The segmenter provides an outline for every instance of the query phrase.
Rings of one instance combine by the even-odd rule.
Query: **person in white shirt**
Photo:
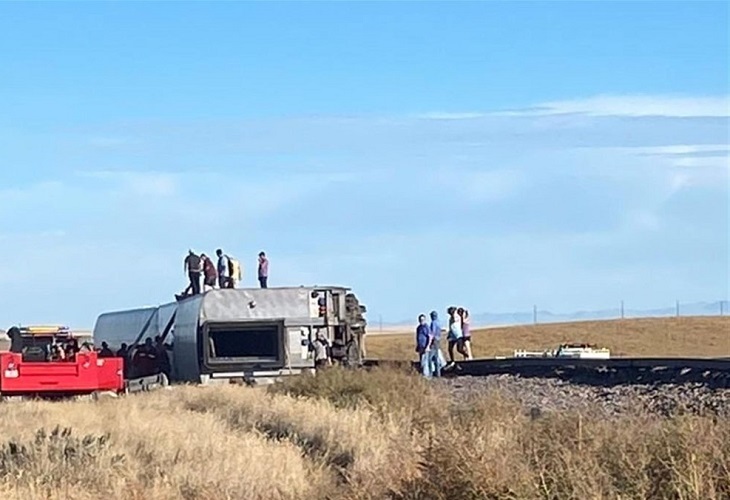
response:
[[[219,286],[221,289],[226,288],[230,288],[230,266],[228,257],[225,255],[221,249],[217,249],[216,254],[218,257],[217,269],[218,275]]]
[[[455,364],[454,351],[455,346],[458,351],[466,357],[464,353],[463,340],[462,320],[456,307],[453,306],[446,309],[449,316],[449,328],[447,337],[448,341],[448,346],[449,364],[451,365]]]

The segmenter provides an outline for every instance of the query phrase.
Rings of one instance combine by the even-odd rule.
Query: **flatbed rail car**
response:
[[[169,344],[170,381],[205,383],[235,379],[257,381],[298,374],[315,368],[310,347],[317,334],[324,334],[332,348],[332,358],[344,364],[359,365],[363,359],[362,338],[365,330],[364,309],[348,288],[333,286],[307,286],[258,289],[216,289],[158,306],[106,313],[98,316],[92,335],[96,342],[107,342],[112,349],[120,349],[124,343],[131,354],[146,342]]]
[[[446,377],[477,377],[497,375],[510,375],[524,377],[557,378],[573,382],[604,386],[638,383],[645,384],[676,383],[700,383],[715,388],[730,388],[730,358],[584,358],[569,356],[528,357],[487,358],[457,361],[454,366],[441,372]],[[416,361],[367,359],[363,364],[367,367],[389,366],[402,369],[411,369],[415,372],[420,372],[420,363]]]
[[[125,388],[123,373],[123,360],[119,358],[101,358],[94,350],[78,350],[77,338],[65,327],[26,327],[16,329],[14,334],[19,336],[15,351],[0,352],[0,396],[24,396],[59,397],[74,396],[106,392],[121,393]]]

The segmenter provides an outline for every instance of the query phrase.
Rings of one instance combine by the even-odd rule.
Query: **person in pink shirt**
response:
[[[472,352],[471,341],[470,322],[469,311],[459,306],[457,312],[461,318],[462,322],[462,339],[463,351],[460,351],[464,356],[467,360],[473,359]]]
[[[268,274],[268,270],[269,262],[264,251],[259,252],[258,277],[261,288],[267,288]]]

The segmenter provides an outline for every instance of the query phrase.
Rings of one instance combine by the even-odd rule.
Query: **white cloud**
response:
[[[421,119],[440,120],[468,120],[493,116],[546,116],[576,114],[589,116],[662,117],[730,117],[730,96],[689,97],[666,95],[599,95],[593,97],[545,102],[529,107],[502,111],[480,112],[432,112],[419,115]]]
[[[681,190],[693,184],[693,176],[687,172],[682,172],[676,171],[669,174],[669,181],[670,191],[672,194]]]
[[[526,177],[523,172],[516,170],[510,170],[504,169],[481,172],[472,172],[463,180],[467,195],[473,202],[495,202],[510,198],[516,194],[526,181]]]
[[[726,233],[727,166],[726,120],[596,119],[599,113],[637,114],[612,102],[576,100],[521,112],[526,118],[511,118],[492,113],[432,113],[417,119],[412,116],[370,119],[227,123],[110,130],[109,137],[140,135],[144,140],[108,155],[92,151],[87,132],[79,135],[83,149],[63,150],[52,162],[18,153],[12,162],[52,181],[16,187],[4,181],[0,196],[11,209],[0,211],[0,236],[10,270],[3,278],[7,311],[32,313],[39,287],[29,285],[22,261],[38,261],[43,281],[66,284],[61,298],[49,297],[47,310],[66,315],[160,300],[185,283],[178,255],[190,246],[207,250],[220,246],[246,259],[262,247],[271,253],[279,283],[341,282],[363,290],[364,301],[396,314],[443,300],[451,300],[496,301],[504,308],[557,296],[562,307],[574,307],[592,292],[598,300],[632,291],[656,298],[688,289],[712,296],[719,285],[717,257],[727,245],[717,236]],[[382,287],[380,276],[410,284],[424,294],[402,302]],[[121,275],[106,276],[109,261],[126,263],[146,259]],[[449,230],[460,233],[458,247],[428,244]],[[330,210],[321,224],[315,214],[325,200],[346,205],[346,210]],[[83,266],[99,267],[88,277],[67,265],[81,256]],[[655,277],[665,266],[687,269],[682,276]],[[97,171],[72,175],[81,157]],[[375,243],[360,240],[384,230],[396,234]],[[638,268],[635,281],[613,286],[614,276],[630,276]],[[662,110],[672,116],[692,114],[676,107]],[[91,286],[105,286],[109,293],[86,292]],[[411,231],[418,233],[402,242],[397,234]],[[246,272],[250,278],[256,259],[250,260]],[[611,287],[593,286],[595,278]],[[448,284],[434,291],[432,282]],[[584,114],[558,114],[579,109]],[[55,150],[39,144],[34,150]]]
[[[66,188],[63,182],[52,180],[48,180],[35,183],[25,186],[7,186],[0,189],[0,199],[2,199],[4,205],[9,206],[18,203],[32,202],[42,200],[46,201],[50,198],[55,198],[62,194]]]
[[[582,155],[587,161],[592,161],[594,170],[600,164],[601,174],[608,178],[618,179],[628,184],[652,184],[657,188],[647,192],[642,201],[657,199],[659,203],[664,203],[666,199],[683,190],[695,188],[710,188],[726,191],[730,174],[730,144],[672,144],[659,146],[575,148],[575,152]]]
[[[89,144],[95,147],[102,148],[112,148],[126,145],[131,141],[127,138],[121,137],[109,137],[100,136],[89,138]]]
[[[600,95],[594,97],[579,99],[546,102],[541,104],[536,109],[524,111],[524,114],[537,115],[547,115],[576,113],[597,116],[628,116],[632,117],[651,116],[676,117],[730,117],[730,96],[696,97],[629,95],[618,96],[610,95]]]
[[[116,185],[116,187],[127,191],[132,194],[143,196],[147,195],[165,197],[174,196],[178,191],[180,178],[180,174],[164,172],[142,171],[122,171],[98,170],[96,171],[85,171],[76,173],[79,176],[99,180],[105,180],[110,181]]]
[[[716,153],[721,154],[730,152],[730,144],[703,144],[701,145],[680,144],[676,145],[632,148],[620,148],[626,151],[643,154],[652,155],[689,155],[701,153]]]
[[[456,202],[463,201],[474,204],[498,202],[512,197],[518,194],[528,181],[526,173],[518,169],[502,169],[484,170],[451,168],[438,171],[430,175],[430,183],[437,186],[440,190],[444,190],[444,195],[452,199]]]
[[[633,211],[626,214],[622,229],[629,231],[657,231],[662,227],[660,218],[654,211],[647,209]]]
[[[177,194],[178,188],[178,182],[175,176],[170,174],[152,173],[149,174],[129,176],[126,180],[130,189],[136,194],[141,195],[147,195],[168,197]]]
[[[418,114],[418,118],[432,120],[463,120],[480,118],[488,115],[484,113],[474,112],[431,112],[419,115]]]
[[[672,161],[674,166],[686,168],[695,168],[693,169],[701,168],[724,169],[730,168],[730,163],[727,156],[712,156],[710,157],[684,157],[674,158]]]

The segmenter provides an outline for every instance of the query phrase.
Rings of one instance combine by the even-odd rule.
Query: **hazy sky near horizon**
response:
[[[300,3],[134,3],[3,3],[0,12],[0,324],[59,322],[88,328],[103,311],[167,302],[186,285],[182,261],[188,248],[211,253],[219,246],[242,260],[247,285],[254,286],[257,251],[264,249],[271,256],[271,285],[340,284],[352,286],[368,307],[370,321],[396,321],[459,302],[475,312],[540,309],[566,311],[614,307],[622,298],[632,309],[728,298],[729,83],[728,6],[726,2]]]

